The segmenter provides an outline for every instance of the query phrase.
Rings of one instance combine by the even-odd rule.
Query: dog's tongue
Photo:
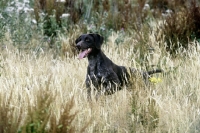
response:
[[[87,49],[83,51],[79,54],[79,59],[81,59],[85,57],[91,52],[91,48],[90,48],[88,49]]]

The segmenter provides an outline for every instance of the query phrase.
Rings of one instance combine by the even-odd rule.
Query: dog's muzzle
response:
[[[79,54],[79,59],[81,59],[87,57],[88,55],[92,50],[92,48],[90,48],[82,50]]]
[[[88,55],[92,50],[92,48],[86,48],[88,47],[85,48],[83,47],[84,45],[82,41],[80,41],[80,42],[76,44],[77,49],[80,51],[79,55],[79,59],[81,59],[87,57]]]

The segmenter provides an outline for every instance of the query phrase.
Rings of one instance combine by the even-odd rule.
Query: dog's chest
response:
[[[105,75],[105,71],[101,65],[101,64],[102,63],[97,60],[90,60],[88,67],[89,71],[88,72],[89,77],[90,75],[91,80],[101,80],[104,75]]]

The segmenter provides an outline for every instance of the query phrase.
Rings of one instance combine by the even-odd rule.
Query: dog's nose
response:
[[[81,49],[81,43],[80,42],[76,44],[76,47],[79,49]]]

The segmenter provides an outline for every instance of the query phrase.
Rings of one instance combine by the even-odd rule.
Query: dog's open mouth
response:
[[[87,56],[92,50],[92,48],[87,48],[89,49],[85,49],[81,51],[79,55],[79,59],[81,59],[87,57]]]

